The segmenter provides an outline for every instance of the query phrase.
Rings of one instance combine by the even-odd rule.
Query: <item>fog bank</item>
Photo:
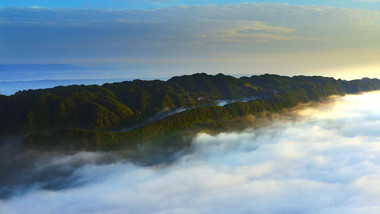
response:
[[[122,156],[114,156],[110,153],[81,153],[66,155],[52,155],[40,162],[31,162],[35,170],[45,167],[57,168],[74,166],[69,175],[65,177],[67,185],[61,188],[41,188],[38,181],[32,180],[26,192],[21,185],[18,193],[0,200],[0,213],[229,213],[380,213],[380,92],[366,94],[334,98],[333,102],[312,107],[299,111],[297,120],[277,120],[271,126],[254,130],[248,129],[242,132],[222,133],[214,136],[200,132],[193,140],[191,152],[183,153],[175,162],[155,164],[147,166],[135,164]],[[54,175],[54,170],[44,179],[49,181],[62,178]],[[2,189],[8,184],[5,179],[0,179]],[[11,167],[13,163],[1,162],[3,166]]]

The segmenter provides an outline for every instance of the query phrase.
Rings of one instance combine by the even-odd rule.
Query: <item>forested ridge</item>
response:
[[[221,74],[215,75],[198,74],[174,77],[167,81],[147,81],[137,80],[91,86],[77,85],[36,90],[20,91],[10,96],[0,96],[0,132],[3,136],[9,134],[22,134],[26,136],[24,143],[29,146],[52,148],[56,147],[95,150],[117,149],[123,147],[136,144],[142,140],[162,136],[189,129],[204,128],[212,128],[221,121],[229,121],[243,116],[260,114],[264,112],[280,112],[284,109],[312,101],[318,101],[331,95],[340,95],[380,89],[380,80],[366,78],[359,80],[348,81],[318,76],[300,76],[290,77],[265,74],[265,75],[237,78]],[[149,123],[143,123],[158,114],[168,112],[179,108],[188,109],[183,111]],[[236,102],[222,106],[215,105],[217,100],[234,100],[248,97],[254,97],[258,99],[245,102]],[[129,127],[136,127],[122,132],[115,131]]]
[[[220,74],[215,76],[204,74],[196,74],[189,76],[174,77],[167,81],[156,80],[152,81],[135,80],[109,84],[88,86],[78,85],[37,90],[20,91],[11,96],[0,96],[0,116],[2,120],[0,127],[0,133],[40,131],[65,128],[100,129],[104,130],[132,126],[144,121],[160,112],[164,112],[172,109],[194,107],[207,103],[212,104],[213,100],[220,99],[235,99],[250,96],[261,96],[265,92],[233,77]]]

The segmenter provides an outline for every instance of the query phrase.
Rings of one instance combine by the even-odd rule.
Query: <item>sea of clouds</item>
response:
[[[174,213],[356,213],[380,213],[380,92],[333,98],[332,102],[300,110],[296,120],[278,119],[271,126],[254,130],[248,129],[242,132],[222,133],[214,136],[200,132],[192,141],[192,149],[178,157],[176,161],[150,165],[137,164],[123,157],[120,153],[100,153],[82,152],[74,154],[53,154],[37,155],[33,153],[32,158],[21,155],[13,162],[0,161],[3,169],[12,168],[13,164],[28,160],[28,167],[23,166],[6,179],[0,179],[2,189],[8,188],[17,175],[26,177],[31,174],[37,176],[13,186],[9,194],[0,198],[0,213]]]

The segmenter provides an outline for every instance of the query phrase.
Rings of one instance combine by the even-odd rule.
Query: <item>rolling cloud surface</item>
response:
[[[23,154],[13,159],[22,165],[23,161],[28,160],[28,166],[19,166],[18,170],[13,176],[25,176],[25,180],[18,185],[13,185],[12,193],[0,198],[0,213],[380,213],[380,101],[380,92],[333,98],[332,102],[300,110],[295,120],[278,119],[271,126],[254,130],[248,129],[242,132],[222,133],[214,136],[200,132],[192,141],[191,150],[179,156],[172,162],[149,165],[137,164],[124,158],[123,153],[94,153],[84,152],[73,154],[47,154],[36,157],[34,153]],[[12,173],[0,181],[3,188],[11,188]],[[1,167],[10,170],[15,164],[2,160]]]

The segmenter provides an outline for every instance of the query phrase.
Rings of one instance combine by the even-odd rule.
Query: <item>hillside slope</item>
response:
[[[268,74],[264,75],[237,78],[220,74],[214,76],[202,73],[198,74],[174,77],[167,81],[146,81],[138,80],[92,86],[77,85],[47,89],[22,91],[10,96],[0,96],[0,132],[3,136],[9,134],[25,134],[24,144],[30,146],[52,148],[68,148],[92,150],[99,150],[116,149],[136,144],[141,141],[184,131],[208,129],[213,130],[227,127],[227,122],[232,123],[248,115],[258,115],[264,112],[280,112],[287,108],[293,107],[298,104],[321,100],[331,95],[343,95],[347,93],[355,93],[380,89],[380,80],[365,78],[361,80],[346,81],[317,76],[310,77],[304,76],[288,77]],[[216,106],[216,100],[231,100],[255,96],[257,99],[246,102],[236,102],[222,106]],[[181,112],[154,120],[150,119],[156,115],[171,111],[182,108]],[[127,131],[117,131],[123,129]]]

